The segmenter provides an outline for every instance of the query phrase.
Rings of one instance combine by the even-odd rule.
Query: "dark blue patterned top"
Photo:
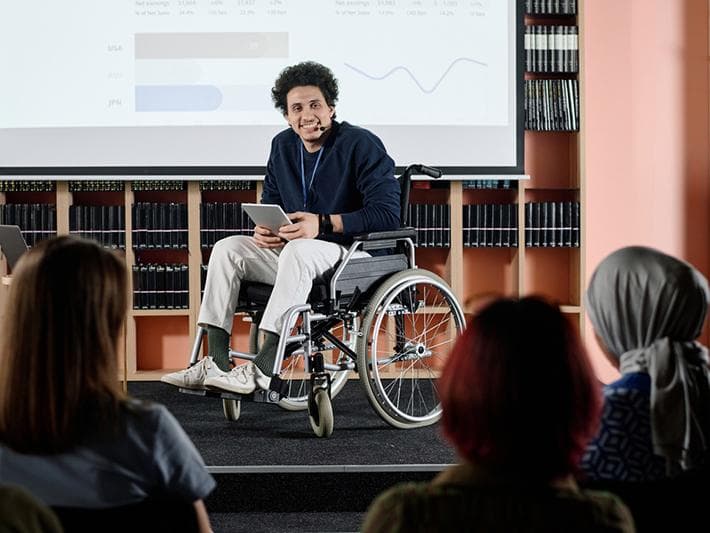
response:
[[[650,418],[650,376],[645,373],[629,373],[604,388],[604,402],[601,423],[598,435],[589,444],[581,462],[581,469],[590,480],[610,480],[636,482],[656,480],[666,477],[665,459],[653,453]]]

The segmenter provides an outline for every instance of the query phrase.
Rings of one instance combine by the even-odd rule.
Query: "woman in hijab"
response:
[[[639,482],[662,479],[707,464],[710,447],[710,378],[707,349],[695,340],[699,335],[705,319],[710,294],[706,278],[691,265],[653,249],[635,246],[620,249],[603,260],[594,273],[586,294],[586,307],[598,340],[608,359],[621,373],[621,378],[605,387],[602,420],[599,433],[588,446],[580,464],[588,479]]]

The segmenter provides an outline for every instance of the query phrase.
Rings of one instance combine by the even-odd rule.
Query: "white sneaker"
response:
[[[230,372],[219,376],[209,377],[205,380],[205,386],[240,394],[247,394],[251,393],[258,387],[265,390],[269,389],[271,378],[262,373],[253,363],[249,362],[236,367]]]
[[[161,377],[161,382],[167,383],[178,387],[190,389],[204,389],[206,379],[226,375],[229,373],[223,371],[216,365],[211,357],[206,356],[190,368],[183,370],[167,374]]]

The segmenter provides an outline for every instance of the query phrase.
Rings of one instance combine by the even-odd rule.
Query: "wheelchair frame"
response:
[[[419,387],[418,377],[422,372],[430,382],[435,380],[438,369],[430,368],[424,361],[433,356],[440,343],[453,343],[464,327],[464,316],[460,305],[446,282],[434,274],[416,267],[414,229],[406,227],[398,230],[358,235],[329,280],[326,300],[292,306],[284,317],[269,391],[257,389],[251,394],[245,395],[210,389],[203,390],[179,389],[184,393],[221,398],[227,420],[238,420],[242,399],[275,403],[288,410],[308,409],[310,424],[318,437],[331,436],[334,425],[332,400],[343,387],[351,371],[357,372],[373,407],[384,420],[395,427],[407,429],[429,425],[438,421],[441,415],[435,382],[428,387]],[[349,279],[351,294],[343,294],[342,276],[354,265],[351,257],[360,249],[367,251],[394,247],[406,261],[409,268],[390,272],[376,279],[369,277],[364,282],[357,277]],[[252,307],[244,309],[252,318],[248,353],[230,350],[229,357],[251,361],[258,350],[258,323],[263,308]],[[415,172],[439,178],[440,171],[421,165],[410,165],[400,177],[402,192],[402,223],[406,223],[410,177]],[[400,365],[416,371],[407,381],[401,380],[396,387],[386,385],[379,368]],[[425,332],[407,338],[422,320],[428,325],[426,307],[433,307],[432,316],[446,315],[444,321],[434,325],[434,338],[427,344]],[[309,379],[284,379],[283,362],[303,354],[304,375]],[[197,363],[206,329],[200,326],[190,354],[190,366]],[[394,341],[394,353],[378,359],[379,345]],[[338,362],[324,362],[323,351],[340,350]],[[381,343],[379,330],[386,316],[394,317],[393,325],[387,322]],[[403,391],[411,396],[406,410],[398,405]],[[346,339],[338,338],[330,329],[341,324]],[[291,381],[299,383],[298,395],[292,396]],[[413,316],[423,308],[423,320]],[[440,293],[433,304],[430,300],[433,293]],[[355,261],[363,263],[375,258],[361,258]],[[300,325],[292,331],[300,317]],[[390,393],[396,395],[396,404]]]

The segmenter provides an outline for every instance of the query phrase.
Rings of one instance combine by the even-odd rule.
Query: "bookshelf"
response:
[[[121,238],[106,244],[124,254],[129,274],[128,284],[129,302],[133,302],[126,324],[125,367],[128,380],[156,380],[166,371],[184,367],[195,334],[200,302],[204,268],[208,261],[212,243],[243,223],[233,218],[239,203],[256,201],[261,192],[261,182],[251,182],[250,187],[231,190],[204,190],[203,181],[179,181],[172,190],[148,190],[145,184],[137,188],[133,182],[125,182],[118,190],[77,190],[75,182],[55,181],[49,191],[17,191],[0,193],[0,202],[7,204],[49,205],[56,209],[56,235],[72,233],[100,239],[116,233],[113,226],[123,227]],[[576,189],[566,182],[560,185],[555,174],[547,172],[544,178],[529,181],[537,187],[528,186],[523,179],[516,188],[469,188],[469,183],[458,181],[415,183],[410,198],[412,204],[422,206],[432,204],[443,210],[448,207],[448,227],[440,229],[438,224],[429,224],[420,232],[422,245],[417,250],[418,265],[442,276],[469,311],[491,295],[514,295],[539,292],[558,297],[565,311],[578,316],[578,291],[551,285],[552,281],[572,274],[578,285],[579,251],[570,249],[543,250],[493,243],[474,247],[466,245],[467,225],[464,215],[467,206],[512,206],[521,222],[516,229],[518,243],[524,242],[525,227],[521,205],[528,200],[548,199],[556,194],[576,194]],[[173,299],[145,301],[145,282],[134,270],[150,265],[183,265],[185,270],[185,296]],[[164,227],[158,233],[168,244],[164,246],[158,238],[146,240],[146,225],[138,221],[146,206],[155,208],[159,229],[163,224],[159,217],[171,219],[164,206],[179,206],[185,212],[178,225],[186,234],[185,245],[170,238]],[[236,315],[232,343],[245,351],[249,325],[247,317]],[[221,223],[206,229],[207,217],[214,216],[215,205],[223,211],[217,218]],[[539,149],[553,150],[565,139],[550,143],[545,137]],[[81,221],[80,212],[89,217],[91,230]],[[157,283],[156,287],[170,292],[175,286]],[[114,215],[109,228],[105,228],[109,209]],[[115,216],[115,208],[122,210],[122,217]],[[26,234],[31,234],[31,228],[23,228]],[[540,251],[539,257],[527,257]],[[211,212],[204,211],[209,204]]]
[[[518,296],[540,294],[558,301],[562,309],[583,333],[583,310],[581,304],[585,244],[579,221],[584,220],[583,125],[577,112],[576,123],[565,114],[581,106],[565,107],[549,102],[535,106],[536,111],[557,109],[558,118],[545,122],[528,120],[530,128],[525,133],[525,179],[518,181],[468,182],[459,180],[440,182],[413,182],[410,204],[448,207],[448,227],[417,250],[417,265],[445,278],[468,314],[494,295]],[[201,295],[203,267],[208,262],[211,244],[237,225],[234,205],[257,201],[261,194],[261,181],[255,181],[244,187],[217,180],[140,182],[110,182],[102,178],[92,185],[82,182],[55,181],[0,184],[0,204],[46,204],[47,235],[77,233],[77,209],[86,211],[95,221],[109,215],[107,209],[122,211],[122,235],[109,244],[123,251],[129,272],[129,302],[144,280],[132,273],[135,265],[186,265],[184,301],[144,306],[130,309],[126,325],[125,370],[128,380],[155,380],[168,371],[184,367],[195,335]],[[564,240],[535,245],[529,241],[529,232],[543,223],[527,217],[530,204],[559,206],[578,204],[578,246]],[[134,216],[134,205],[180,205],[180,244],[167,237],[168,246],[155,246],[157,241],[144,241],[148,229],[165,228],[159,217],[143,223]],[[577,0],[575,14],[541,12],[524,16],[526,25],[545,27],[545,35],[579,35],[582,28],[582,0]],[[584,96],[576,72],[566,62],[561,72],[533,68],[524,75],[528,82],[563,82],[567,86],[576,85],[576,103]],[[249,326],[247,317],[236,315],[232,344],[245,352]],[[564,3],[569,12],[572,0],[528,1],[540,8]],[[552,99],[555,85],[551,83],[541,93]],[[579,30],[556,30],[555,26],[575,27]],[[121,227],[115,211],[111,221]],[[505,228],[502,235],[490,231]],[[171,218],[170,209],[162,217]]]
[[[583,0],[526,0],[526,91],[528,116],[526,120],[525,145],[525,171],[530,177],[519,192],[519,201],[524,212],[532,207],[550,208],[558,213],[572,207],[572,234],[562,234],[563,246],[537,245],[525,246],[525,253],[520,256],[520,294],[542,294],[558,301],[562,309],[578,327],[580,332],[584,333],[584,320],[581,302],[584,280],[584,240],[582,223],[584,219],[583,128],[580,112],[583,93],[579,75],[582,55],[578,44],[582,42],[583,20]],[[530,213],[523,226],[530,226]],[[520,236],[529,239],[529,235]]]

